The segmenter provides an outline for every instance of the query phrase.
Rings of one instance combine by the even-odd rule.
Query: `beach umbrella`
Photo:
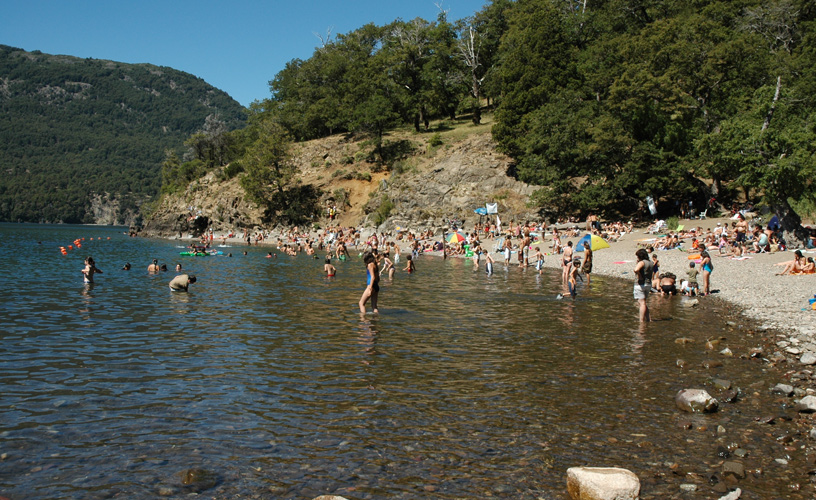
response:
[[[487,215],[487,209],[483,207],[479,207],[474,210],[474,213],[478,214],[481,216]]]
[[[609,248],[610,246],[605,240],[598,236],[590,234],[587,234],[579,240],[575,248],[575,251],[580,252],[584,250],[584,244],[589,243],[591,251],[594,251],[605,248]]]
[[[465,238],[461,233],[457,232],[452,232],[448,237],[446,241],[450,244],[456,244],[461,243],[461,242],[466,240],[466,236]]]

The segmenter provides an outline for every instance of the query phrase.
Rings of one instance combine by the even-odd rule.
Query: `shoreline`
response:
[[[774,343],[799,361],[804,353],[816,354],[816,311],[811,310],[808,301],[816,292],[816,275],[797,275],[775,276],[782,269],[774,264],[794,259],[792,250],[782,252],[757,254],[750,253],[742,260],[722,257],[715,252],[711,252],[714,269],[711,275],[712,298],[719,299],[739,307],[746,318],[757,323],[753,327],[760,331],[773,330],[780,332],[785,338]],[[639,245],[657,237],[641,228],[626,234],[618,242],[610,242],[610,247],[593,252],[593,275],[616,278],[631,282],[636,259],[634,254]],[[662,271],[670,271],[678,276],[678,285],[689,266],[688,251],[670,250],[656,250]],[[227,238],[225,243],[237,249],[245,246],[277,247],[277,234],[268,239],[250,246],[240,237]],[[731,222],[730,218],[680,221],[688,226],[701,227],[706,230]],[[544,256],[544,265],[549,268],[560,268],[560,259],[551,254]],[[564,246],[569,241],[577,242],[586,232],[581,229],[578,237],[562,238]],[[503,266],[503,256],[492,251],[496,267]],[[176,241],[190,242],[197,238],[161,238]],[[492,249],[494,240],[483,240],[484,249]],[[223,238],[215,237],[212,244],[215,249],[222,244]],[[397,241],[404,255],[407,251],[406,241]],[[423,253],[428,256],[442,258],[441,251]],[[549,248],[549,240],[541,244],[542,253]],[[448,258],[465,258],[459,254]],[[316,232],[310,232],[310,237],[317,237]],[[709,297],[697,297],[702,302]],[[816,255],[816,249],[807,252]],[[518,266],[512,260],[510,266]],[[574,224],[581,228],[583,223]],[[583,251],[576,254],[582,257]]]

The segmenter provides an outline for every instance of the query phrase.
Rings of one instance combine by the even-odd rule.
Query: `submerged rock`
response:
[[[797,408],[800,412],[805,413],[812,413],[816,412],[816,396],[809,395],[803,398],[798,402]]]
[[[570,498],[574,500],[633,500],[639,498],[640,484],[638,477],[633,473],[625,469],[617,468],[587,467],[574,467],[567,470],[567,488]]]
[[[794,393],[794,388],[790,385],[780,383],[773,387],[772,393],[777,394],[781,394],[786,396],[790,396]]]
[[[678,392],[675,398],[675,401],[679,409],[693,413],[704,412],[708,413],[717,411],[719,404],[717,400],[710,395],[707,391],[700,389],[685,389]]]
[[[809,352],[805,352],[800,358],[800,363],[807,365],[811,365],[816,364],[816,354]]]
[[[214,473],[208,470],[199,468],[190,468],[182,471],[179,475],[180,480],[182,485],[189,490],[198,493],[213,487],[218,483],[218,476]]]

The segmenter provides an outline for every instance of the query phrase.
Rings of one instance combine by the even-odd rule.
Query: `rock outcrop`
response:
[[[435,232],[447,226],[451,218],[464,221],[467,229],[480,219],[473,211],[487,202],[497,203],[503,221],[528,219],[537,216],[526,205],[535,188],[513,178],[508,172],[512,167],[511,160],[497,151],[489,132],[479,132],[429,151],[428,145],[415,143],[412,152],[389,172],[381,171],[373,164],[355,154],[363,146],[338,136],[297,145],[294,161],[301,173],[300,182],[317,186],[324,194],[324,203],[339,205],[341,225],[361,225],[388,231],[399,225],[416,232],[431,228]],[[184,192],[164,196],[146,222],[141,235],[162,237],[196,236],[208,228],[219,233],[265,228],[262,211],[246,197],[237,177],[229,180],[221,180],[217,172],[213,172],[191,183]],[[380,204],[386,202],[392,207],[379,221],[374,215]]]

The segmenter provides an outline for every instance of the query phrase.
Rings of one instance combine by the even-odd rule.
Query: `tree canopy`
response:
[[[400,121],[424,132],[429,119],[469,112],[477,124],[485,102],[495,104],[494,136],[500,148],[515,160],[517,178],[540,187],[533,200],[544,212],[587,212],[632,213],[647,195],[666,201],[706,201],[712,194],[723,201],[740,196],[763,199],[782,215],[814,210],[813,157],[816,83],[813,3],[805,0],[492,0],[471,17],[450,23],[443,11],[436,20],[397,20],[385,26],[367,25],[324,42],[309,60],[293,60],[270,83],[271,97],[259,104],[265,113],[276,118],[298,141],[340,132],[359,132],[381,137],[385,129]]]

